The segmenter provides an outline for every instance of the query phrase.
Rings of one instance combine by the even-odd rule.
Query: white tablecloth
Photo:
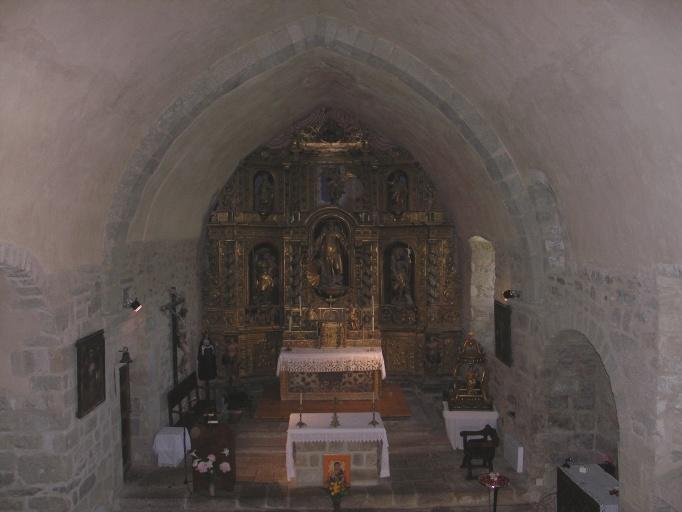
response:
[[[191,442],[190,437],[186,429],[182,427],[163,427],[156,435],[154,441],[153,449],[158,458],[158,466],[176,466],[183,461],[185,447],[187,451],[191,451]],[[185,437],[185,444],[183,447],[183,432]]]
[[[361,371],[381,370],[382,378],[386,378],[386,372],[383,354],[380,347],[348,347],[350,348],[326,349],[304,348],[295,348],[290,351],[281,351],[278,360],[276,373],[279,377],[280,371],[293,372],[328,372]]]
[[[453,449],[463,449],[463,439],[460,435],[460,431],[474,431],[483,429],[487,423],[493,428],[497,428],[498,411],[492,410],[488,411],[482,410],[457,410],[449,411],[447,402],[443,402],[443,414],[448,438]]]
[[[372,418],[372,413],[338,413],[339,427],[333,428],[329,426],[332,418],[332,413],[303,413],[303,420],[308,426],[299,429],[296,425],[299,420],[299,414],[291,414],[287,433],[286,450],[286,464],[288,481],[296,477],[294,458],[294,443],[316,443],[341,441],[362,442],[382,442],[381,452],[380,478],[390,477],[388,442],[386,431],[380,414],[376,413],[376,420],[380,423],[375,427],[368,425]]]

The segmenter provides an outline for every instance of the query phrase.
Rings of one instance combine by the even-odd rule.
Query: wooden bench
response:
[[[167,397],[169,420],[169,426],[181,426],[190,427],[195,424],[204,412],[206,407],[206,403],[200,399],[199,390],[199,385],[197,379],[196,372],[193,372],[168,392]]]

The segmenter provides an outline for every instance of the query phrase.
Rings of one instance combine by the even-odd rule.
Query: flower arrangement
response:
[[[346,484],[344,472],[339,463],[337,461],[334,465],[334,471],[329,476],[327,487],[327,491],[332,499],[337,498],[339,499],[347,494],[348,488]]]
[[[195,449],[190,453],[193,458],[192,467],[198,472],[202,474],[207,474],[212,478],[217,470],[223,473],[227,473],[231,471],[231,465],[227,459],[229,455],[229,449],[225,448],[218,455],[222,455],[224,460],[218,462],[218,457],[214,454],[210,453],[204,458],[199,457]]]

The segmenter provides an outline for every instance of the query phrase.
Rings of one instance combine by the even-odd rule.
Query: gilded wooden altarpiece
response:
[[[222,355],[229,341],[237,340],[240,376],[273,376],[278,354],[284,343],[307,343],[319,336],[319,315],[326,308],[344,312],[342,319],[345,346],[374,340],[382,346],[388,374],[414,375],[450,373],[454,360],[455,346],[461,335],[461,286],[458,269],[458,238],[436,197],[432,183],[411,154],[366,129],[346,113],[326,109],[314,113],[294,127],[290,135],[284,135],[257,149],[243,160],[218,195],[209,217],[204,249],[203,325]]]

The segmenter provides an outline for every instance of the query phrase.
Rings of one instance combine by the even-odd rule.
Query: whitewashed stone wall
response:
[[[631,275],[608,272],[598,269],[582,268],[575,272],[552,275],[548,278],[548,295],[543,304],[514,303],[512,319],[514,365],[510,369],[495,361],[493,389],[503,431],[512,432],[528,449],[528,470],[534,478],[542,478],[545,470],[553,468],[554,461],[548,460],[543,444],[543,435],[551,431],[548,422],[547,381],[557,369],[547,365],[547,351],[554,349],[550,341],[563,331],[575,331],[583,335],[592,345],[598,354],[611,382],[618,414],[620,441],[618,458],[623,510],[650,510],[653,505],[653,478],[656,462],[656,400],[658,365],[656,338],[658,311],[656,283],[653,274]],[[604,427],[613,421],[612,414],[606,413],[599,417]]]
[[[168,300],[167,288],[176,285],[187,297],[189,336],[198,343],[199,323],[197,241],[141,244],[122,250],[114,256],[113,271],[105,272],[101,267],[89,267],[66,273],[36,277],[27,264],[28,256],[9,256],[0,246],[0,278],[5,291],[0,308],[3,315],[12,315],[13,331],[2,331],[3,339],[17,338],[7,356],[11,366],[12,389],[0,384],[0,510],[28,510],[57,512],[111,509],[122,484],[122,467],[117,363],[121,346],[128,346],[134,361],[131,367],[131,389],[133,400],[133,454],[137,465],[154,463],[151,445],[154,433],[166,423],[165,394],[171,386],[169,323],[158,308]],[[104,328],[106,352],[106,401],[83,418],[76,418],[77,396],[75,340]],[[122,304],[122,288],[130,285],[144,305],[140,313],[134,314]],[[12,259],[20,259],[24,264],[14,263]]]

